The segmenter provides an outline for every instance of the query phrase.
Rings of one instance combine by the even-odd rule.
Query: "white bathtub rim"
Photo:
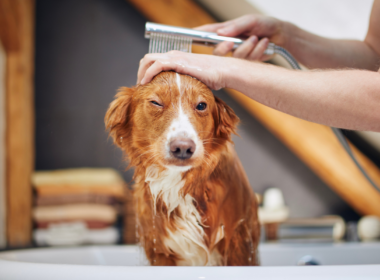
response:
[[[41,280],[53,279],[57,280],[66,279],[81,279],[88,278],[93,280],[102,279],[156,279],[204,279],[208,280],[217,279],[253,279],[257,280],[262,279],[306,279],[337,279],[379,279],[380,271],[380,265],[327,266],[289,267],[154,267],[112,266],[114,267],[102,266],[72,265],[60,264],[46,264],[19,262],[4,260],[0,260],[0,279],[12,279],[16,280],[20,279]]]
[[[83,246],[61,247],[51,247],[28,249],[24,249],[0,252],[0,260],[5,260],[9,261],[39,264],[64,264],[68,265],[97,266],[101,265],[108,266],[126,265],[129,266],[144,266],[144,260],[141,259],[135,263],[128,265],[117,261],[113,264],[107,260],[102,261],[103,253],[111,252],[134,253],[139,252],[138,246],[134,245],[103,245],[101,246],[97,245],[95,246]],[[268,264],[271,266],[284,266],[295,265],[297,264],[296,259],[298,259],[304,255],[304,253],[300,253],[296,250],[307,248],[307,253],[309,253],[312,248],[318,257],[318,251],[324,248],[339,248],[344,249],[342,254],[353,254],[359,257],[361,256],[356,254],[357,251],[348,251],[346,250],[365,248],[370,249],[371,254],[378,252],[380,253],[380,242],[375,243],[357,243],[327,244],[304,244],[300,245],[296,244],[268,244],[260,245],[260,254],[267,252],[271,254],[286,251],[296,252],[296,254],[291,257],[295,259],[293,264],[283,264],[283,262],[275,262],[275,256],[273,256],[273,264]],[[90,262],[96,261],[93,263],[77,263],[69,261],[66,264],[65,261],[60,262],[50,261],[45,262],[40,260],[32,261],[30,259],[33,254],[41,254],[42,259],[46,259],[50,252],[54,252],[56,255],[64,254],[62,255],[73,254],[87,252],[96,258]],[[377,262],[371,262],[372,258],[369,258],[369,261],[356,263],[354,262],[348,262],[346,264],[355,265],[379,264],[379,256],[376,257]],[[342,263],[336,262],[321,262],[322,265],[342,265]],[[120,260],[124,256],[118,256]],[[264,262],[264,266],[269,265]],[[268,259],[268,254],[265,258]]]

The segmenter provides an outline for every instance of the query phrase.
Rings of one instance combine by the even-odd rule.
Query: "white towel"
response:
[[[67,204],[69,205],[51,206],[38,206],[33,209],[33,217],[35,221],[40,222],[59,221],[86,220],[102,221],[103,222],[111,223],[115,222],[117,216],[117,212],[115,208],[109,205],[93,204]]]
[[[67,223],[55,224],[51,225],[48,229],[38,229],[34,230],[33,236],[36,243],[40,246],[70,246],[86,244],[113,244],[117,242],[119,238],[119,233],[116,228],[110,227],[103,229],[88,229],[84,223],[80,222],[73,223]]]

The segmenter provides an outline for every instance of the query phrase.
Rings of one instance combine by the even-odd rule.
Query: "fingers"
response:
[[[234,57],[239,58],[243,58],[243,59],[247,58],[254,49],[258,42],[258,38],[255,36],[251,36],[245,41],[234,51],[233,56]]]
[[[267,38],[263,38],[258,42],[256,46],[250,54],[248,58],[250,60],[261,60],[264,55],[264,52],[268,46],[269,42],[269,39]]]
[[[146,75],[147,70],[158,60],[160,60],[162,64],[163,62],[164,64],[167,59],[167,54],[146,54],[143,59],[140,60],[140,63],[138,71],[137,80],[137,84],[143,84],[143,79]],[[147,82],[145,78],[146,83],[150,81],[150,78]],[[159,72],[155,73],[158,74]]]
[[[216,47],[213,52],[214,55],[223,56],[224,56],[233,49],[234,43],[232,42],[224,41],[226,42],[219,43]]]
[[[227,22],[222,22],[224,23],[220,23],[208,24],[204,25],[194,28],[195,30],[211,32],[215,32],[219,29],[224,27],[225,26]]]
[[[255,36],[251,36],[240,46],[234,51],[233,56],[233,57],[250,60],[262,60],[270,58],[264,54],[265,51],[268,46],[269,42],[269,38],[264,38],[259,41],[257,37]]]
[[[256,24],[257,18],[256,16],[252,15],[246,15],[236,19],[228,21],[221,23],[208,24],[200,26],[195,28],[196,30],[212,32],[216,32],[220,35],[225,36],[236,36],[244,34],[249,33],[254,25]]]
[[[146,71],[154,62],[152,55],[145,55],[143,59],[140,60],[140,62],[137,77],[137,84],[140,84],[144,76]]]
[[[148,54],[144,56],[144,58],[140,61],[140,65],[138,70],[138,74],[137,83],[143,85],[149,82],[158,74],[163,71],[172,70],[179,73],[187,74],[183,64],[181,62],[181,56],[188,55],[188,54],[178,51],[171,51],[164,54]]]
[[[141,78],[142,73],[145,73],[145,71],[143,71],[143,68],[145,64],[144,63],[144,58],[142,58],[139,63],[139,66],[137,75],[137,79],[136,84],[138,84],[141,82],[142,76]]]
[[[140,82],[141,85],[143,85],[151,81],[153,78],[155,76],[161,72],[167,70],[175,70],[172,64],[172,63],[164,61],[157,60],[152,63],[151,63],[149,68],[146,70],[142,79]]]
[[[171,51],[164,54],[147,54],[140,63],[138,74],[137,84],[144,85],[148,83],[158,74],[163,71],[167,71],[172,70],[178,73],[188,75],[198,79],[213,89],[220,88],[225,85],[223,70],[225,67],[225,62],[226,58],[210,55],[194,54],[177,51]]]
[[[218,34],[224,36],[228,36],[232,37],[241,35],[250,32],[252,28],[256,21],[256,17],[252,15],[246,15],[231,21],[227,22],[224,23],[226,24],[219,29],[217,31]]]

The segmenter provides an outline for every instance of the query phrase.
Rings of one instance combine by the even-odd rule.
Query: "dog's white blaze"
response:
[[[168,209],[168,217],[175,208],[178,208],[180,214],[173,217],[176,230],[172,231],[167,229],[168,237],[164,241],[164,245],[175,253],[182,259],[177,261],[177,265],[217,265],[221,263],[221,258],[219,253],[214,251],[210,253],[204,241],[204,231],[201,225],[201,218],[199,213],[193,203],[193,197],[188,194],[184,197],[179,193],[184,184],[182,177],[182,172],[175,169],[167,169],[160,174],[155,166],[152,166],[147,168],[145,181],[149,184],[150,190],[153,197],[155,210],[156,199],[160,196]]]
[[[196,146],[193,156],[197,156],[202,150],[203,146],[195,130],[188,117],[183,110],[182,105],[181,98],[183,93],[181,90],[181,76],[176,72],[176,81],[180,95],[179,94],[178,107],[178,113],[175,119],[174,119],[169,127],[166,139],[166,155],[168,159],[170,156],[170,150],[169,146],[171,139],[179,136],[189,138],[195,142]]]
[[[182,95],[181,88],[181,78],[179,74],[177,72],[176,75],[176,81],[179,91],[180,95]]]
[[[171,137],[180,136],[187,137],[194,141],[196,143],[198,137],[196,132],[188,117],[184,112],[180,103],[177,117],[173,120],[169,128],[168,135],[167,133],[167,138],[170,142]]]

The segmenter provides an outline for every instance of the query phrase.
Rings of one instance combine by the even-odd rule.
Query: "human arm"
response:
[[[288,114],[310,121],[341,128],[357,130],[380,131],[380,72],[360,70],[318,71],[309,71],[305,72],[285,69],[275,66],[233,58],[194,54],[173,51],[165,54],[149,54],[145,56],[140,65],[138,76],[138,83],[144,84],[148,82],[157,74],[162,71],[171,70],[192,76],[197,78],[213,89],[218,89],[224,87],[232,88],[265,105]]]
[[[379,67],[380,53],[380,0],[375,0],[372,10],[368,32],[364,41],[350,40],[337,40],[324,38],[308,32],[288,22],[269,17],[257,15],[247,15],[230,21],[198,27],[201,30],[216,32],[220,35],[233,37],[238,36],[250,36],[248,41],[234,52],[232,56],[253,60],[266,60],[269,56],[264,56],[263,53],[268,43],[265,38],[274,43],[285,48],[301,63],[309,68],[357,68],[362,69],[375,70]],[[232,49],[232,44],[228,42],[224,42],[215,49],[214,53],[218,55],[224,55]],[[252,41],[255,37],[264,38],[259,41]]]
[[[259,63],[254,63],[240,60],[235,63],[231,64],[226,82],[226,87],[236,89],[251,98],[267,106],[302,119],[334,127],[343,128],[353,130],[375,131],[380,132],[380,72],[361,70],[296,71]],[[239,74],[238,69],[244,69],[244,75]]]
[[[157,74],[162,71],[171,70],[192,76],[197,78],[213,89],[228,87],[235,89],[263,104],[286,113],[306,120],[342,128],[358,130],[380,131],[380,71],[379,67],[380,45],[380,0],[375,0],[373,6],[368,33],[364,42],[335,40],[326,39],[301,30],[278,26],[275,19],[266,17],[260,21],[265,27],[258,25],[260,32],[269,32],[256,34],[269,37],[271,41],[288,49],[301,63],[312,68],[318,67],[325,68],[354,67],[371,70],[379,70],[376,72],[359,70],[319,71],[304,72],[289,70],[270,65],[249,62],[241,59],[173,52],[162,54],[149,54],[141,62],[138,75],[138,83],[147,83]],[[300,33],[287,37],[292,38],[293,45],[281,36],[288,33]],[[218,25],[220,29],[225,22]]]

